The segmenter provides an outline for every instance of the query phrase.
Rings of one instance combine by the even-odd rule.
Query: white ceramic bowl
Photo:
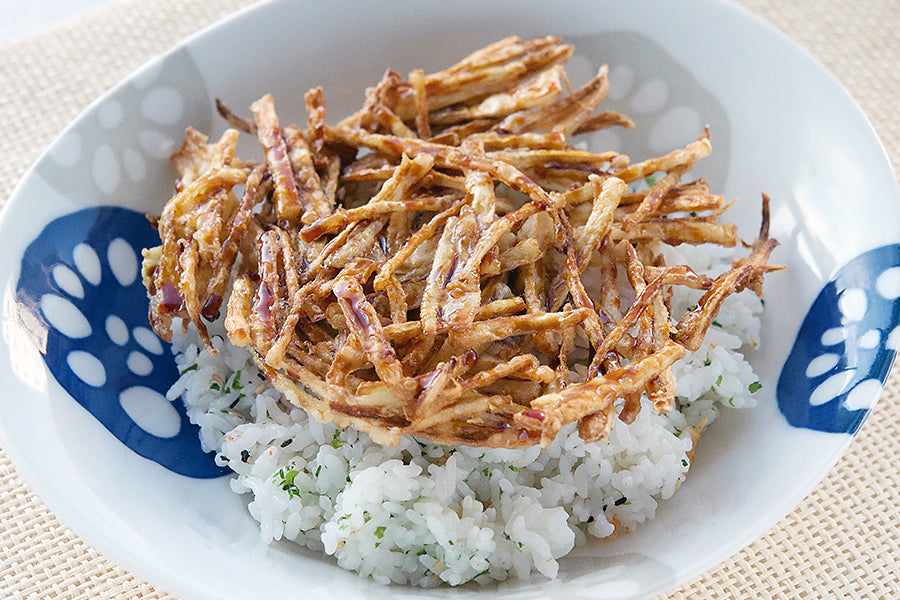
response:
[[[134,251],[147,231],[132,211],[157,213],[171,192],[174,174],[166,159],[189,124],[217,136],[225,127],[214,111],[215,96],[239,109],[268,91],[275,96],[283,122],[303,120],[302,94],[313,85],[323,85],[330,116],[337,119],[360,105],[364,88],[377,82],[385,68],[434,70],[503,35],[560,35],[577,48],[568,70],[576,81],[605,61],[613,68],[609,107],[623,110],[637,121],[637,130],[592,140],[639,158],[688,142],[704,122],[712,125],[714,154],[697,168],[717,190],[745,200],[730,215],[746,239],[757,229],[760,190],[773,197],[772,234],[782,242],[773,261],[789,265],[788,272],[768,278],[762,349],[752,358],[763,386],[756,410],[724,414],[705,435],[689,478],[672,500],[663,503],[655,520],[630,535],[581,547],[562,562],[559,579],[500,584],[506,597],[643,598],[675,586],[722,561],[768,529],[814,487],[844,451],[879,393],[900,341],[900,201],[891,168],[870,125],[838,83],[810,56],[771,27],[737,7],[714,0],[607,2],[472,1],[420,4],[393,2],[294,3],[284,0],[255,6],[211,27],[140,69],[94,103],[66,129],[22,180],[2,213],[0,267],[3,301],[0,376],[8,385],[0,401],[2,443],[33,488],[62,519],[99,550],[136,574],[187,600],[281,598],[302,592],[306,598],[493,596],[496,587],[423,590],[385,587],[337,568],[330,559],[276,544],[264,557],[250,552],[259,534],[241,499],[228,491],[227,479],[211,477],[181,415],[159,401],[171,364],[142,321]]]

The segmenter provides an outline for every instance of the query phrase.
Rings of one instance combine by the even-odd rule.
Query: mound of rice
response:
[[[219,355],[208,354],[194,333],[176,334],[173,344],[181,376],[168,393],[170,400],[182,396],[191,421],[199,425],[202,447],[235,472],[230,488],[238,494],[248,494],[248,513],[259,522],[262,542],[285,540],[334,556],[339,566],[384,583],[408,584],[428,587],[528,577],[534,571],[552,579],[558,573],[558,560],[591,536],[602,537],[631,530],[654,516],[658,501],[669,498],[686,478],[692,454],[692,432],[713,420],[719,407],[751,407],[760,384],[740,351],[757,344],[761,301],[746,291],[728,298],[702,347],[675,364],[678,386],[677,410],[658,416],[647,403],[631,425],[616,421],[607,440],[586,445],[572,428],[564,429],[549,447],[514,450],[440,446],[405,437],[397,447],[382,447],[357,430],[319,423],[288,402],[260,376],[245,350],[231,346],[220,323],[211,328]],[[730,252],[716,247],[680,248],[670,262],[690,263],[696,270],[713,274],[724,270]],[[671,311],[676,318],[696,303],[698,292],[676,288]]]

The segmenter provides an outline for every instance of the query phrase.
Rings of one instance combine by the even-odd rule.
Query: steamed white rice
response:
[[[705,419],[711,423],[720,407],[749,407],[760,384],[741,352],[757,343],[761,302],[747,290],[728,299],[700,349],[675,364],[678,386],[677,410],[659,416],[646,404],[632,425],[616,421],[607,440],[586,445],[572,427],[563,430],[550,447],[515,450],[447,447],[406,437],[397,447],[382,447],[352,428],[341,429],[309,419],[304,411],[288,403],[259,374],[246,352],[229,344],[220,323],[211,328],[219,356],[206,352],[195,333],[174,336],[173,346],[182,375],[169,392],[170,400],[182,396],[191,421],[199,425],[203,450],[215,452],[217,463],[232,468],[231,490],[247,497],[249,514],[259,522],[262,543],[285,540],[334,556],[338,565],[380,582],[426,586],[524,578],[535,572],[551,578],[558,573],[558,560],[591,536],[600,538],[632,530],[654,516],[658,502],[669,498],[683,482],[690,467],[691,431]],[[677,248],[679,257],[668,257],[714,274],[725,269],[732,254],[717,247]],[[691,308],[700,294],[677,288],[671,304],[676,316]]]

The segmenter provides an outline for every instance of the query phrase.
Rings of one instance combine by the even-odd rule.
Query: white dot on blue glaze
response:
[[[94,249],[84,243],[80,243],[73,249],[73,260],[77,269],[88,282],[94,285],[99,285],[101,278],[101,266],[100,261]]]
[[[92,173],[94,181],[100,191],[106,194],[112,194],[118,185],[121,175],[121,171],[119,163],[113,150],[109,145],[104,144],[96,149],[92,161]]]
[[[860,348],[867,349],[873,349],[877,348],[881,340],[881,332],[877,329],[870,329],[858,338],[857,343]]]
[[[810,395],[809,401],[812,406],[816,406],[827,403],[842,393],[854,376],[856,369],[849,369],[833,375],[820,384]]]
[[[97,112],[99,125],[104,129],[110,130],[116,127],[122,122],[123,114],[123,110],[121,104],[116,100],[110,99],[105,102],[99,107]]]
[[[810,361],[806,370],[806,376],[809,378],[814,378],[827,372],[837,365],[839,360],[839,355],[831,353],[827,353],[819,356]]]
[[[146,163],[140,152],[131,147],[127,147],[123,150],[122,157],[122,163],[126,173],[132,181],[139,182],[145,179],[147,174],[147,168]]]
[[[887,299],[892,300],[900,297],[900,267],[893,267],[883,272],[876,281],[876,289],[880,295]]]
[[[128,356],[126,360],[126,364],[130,371],[135,374],[141,376],[149,375],[152,371],[153,367],[152,361],[144,354],[133,350]]]
[[[900,352],[900,326],[897,326],[889,333],[885,342],[885,346],[887,349]]]
[[[54,294],[45,294],[39,301],[41,311],[49,323],[63,335],[75,339],[87,338],[91,333],[91,325],[78,308],[69,301]]]
[[[59,264],[53,267],[51,274],[55,283],[59,288],[70,296],[80,299],[84,299],[84,289],[78,276],[70,269],[64,265]]]
[[[172,124],[178,122],[183,115],[184,103],[182,96],[177,90],[167,87],[160,87],[149,92],[141,102],[141,114],[152,121],[163,124]]]
[[[660,110],[665,104],[668,97],[668,87],[662,79],[655,78],[648,81],[635,91],[630,104],[632,111],[636,113],[650,113]]]
[[[87,385],[94,387],[102,387],[106,382],[106,374],[105,369],[101,361],[91,354],[80,350],[76,350],[69,353],[66,360],[69,367],[76,376]]]
[[[107,253],[108,262],[113,274],[121,286],[126,287],[132,284],[137,279],[138,263],[134,250],[130,244],[121,238],[116,238],[110,242]]]
[[[162,344],[159,339],[153,331],[144,327],[135,327],[132,333],[136,342],[147,351],[160,356],[163,352]]]
[[[868,303],[865,291],[859,288],[852,288],[844,291],[838,300],[838,308],[847,321],[856,322],[863,319],[868,307]]]
[[[119,402],[126,414],[142,429],[149,434],[162,438],[171,438],[179,433],[181,422],[177,412],[170,402],[161,394],[152,389],[140,386],[135,386],[122,391],[119,396]]]
[[[631,90],[635,79],[635,74],[633,70],[630,66],[623,64],[611,67],[609,77],[610,85],[608,94],[608,98],[612,100],[621,100],[625,98]]]
[[[703,124],[701,115],[695,108],[686,106],[679,106],[668,110],[654,123],[648,137],[648,143],[652,152],[663,153],[674,147],[682,146],[694,139]]]
[[[174,149],[174,142],[169,138],[160,132],[152,130],[143,130],[138,133],[138,140],[141,147],[149,154],[153,157],[161,159],[168,157]]]
[[[827,346],[832,346],[842,342],[845,338],[845,333],[843,329],[839,327],[831,328],[827,330],[822,334],[821,341],[822,345]]]
[[[851,410],[869,409],[882,391],[882,385],[880,381],[876,379],[867,379],[856,385],[847,395],[843,404],[846,409]]]
[[[111,315],[107,317],[105,325],[106,332],[111,341],[120,346],[124,346],[128,342],[129,336],[128,328],[124,321],[119,317],[115,315]]]

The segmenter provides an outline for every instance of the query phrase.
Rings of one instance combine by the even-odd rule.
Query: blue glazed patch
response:
[[[188,421],[182,401],[168,402],[164,394],[179,376],[169,345],[159,340],[147,325],[148,300],[140,278],[140,248],[159,245],[159,237],[143,215],[131,210],[109,206],[82,210],[57,219],[49,224],[24,252],[15,300],[30,337],[42,354],[49,369],[60,385],[128,448],[174,472],[197,479],[223,476],[228,470],[215,466],[213,456],[201,450],[197,428]]]
[[[845,265],[821,291],[810,308],[780,375],[776,392],[780,410],[791,425],[827,432],[853,433],[857,430],[887,377],[900,341],[900,243],[868,251]]]

